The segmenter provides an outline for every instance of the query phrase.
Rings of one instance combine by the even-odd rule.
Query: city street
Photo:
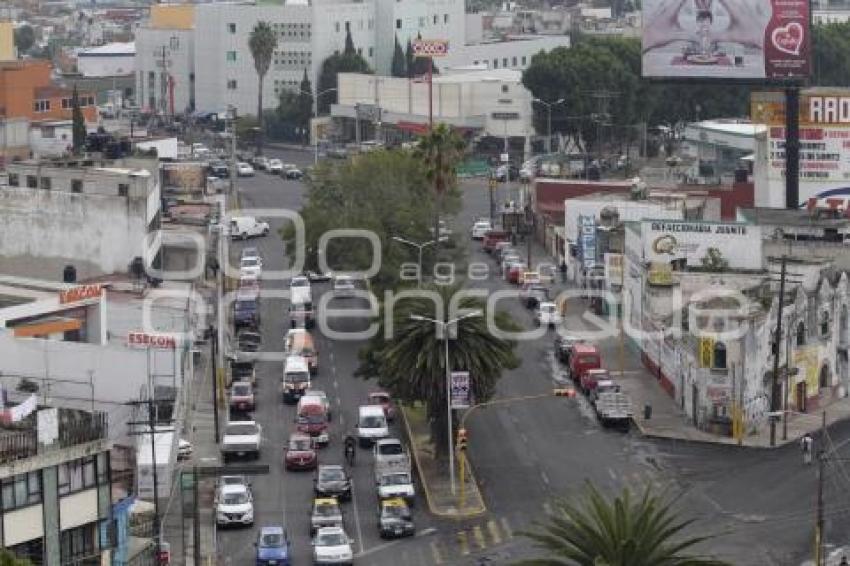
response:
[[[605,491],[626,487],[639,491],[648,485],[676,498],[684,514],[699,520],[694,530],[723,535],[703,548],[736,564],[798,564],[810,557],[815,515],[816,467],[803,467],[795,445],[774,451],[644,440],[636,432],[624,433],[600,428],[586,400],[550,396],[480,410],[468,420],[470,458],[490,512],[477,520],[462,522],[430,517],[421,493],[415,510],[416,538],[385,543],[376,535],[376,493],[372,484],[370,454],[360,449],[354,475],[354,500],[343,505],[346,530],[356,541],[354,549],[363,564],[501,564],[529,556],[530,543],[516,534],[549,514],[554,498],[577,493],[588,480]],[[218,551],[231,564],[250,564],[256,530],[261,525],[282,524],[290,531],[296,564],[309,563],[310,549],[308,528],[314,474],[283,471],[283,448],[294,421],[294,407],[282,404],[279,393],[280,363],[259,364],[259,404],[255,417],[263,425],[264,447],[261,462],[270,465],[271,475],[254,479],[256,528],[224,531],[218,534]],[[357,407],[375,386],[353,377],[360,342],[332,341],[316,332],[321,370],[312,387],[326,391],[334,404],[331,444],[320,453],[320,463],[342,463],[342,437],[353,428]],[[564,383],[563,370],[555,359],[552,331],[545,338],[517,343],[522,366],[505,374],[497,389],[500,398],[547,394]],[[258,172],[256,177],[239,181],[242,208],[280,207],[298,211],[304,191],[303,184]],[[828,465],[825,486],[827,541],[847,540],[850,533],[848,490],[850,478],[840,461]],[[464,208],[454,226],[462,242],[473,217],[487,215],[489,199],[484,181],[464,181]],[[288,325],[283,301],[264,299],[262,325],[264,349],[273,350],[281,344]],[[267,271],[284,267],[283,244],[275,234],[281,222],[271,217],[272,235],[246,244],[259,246]],[[599,344],[606,366],[618,371],[621,348],[620,339],[614,338]],[[500,302],[524,328],[533,329],[531,313],[514,298]],[[271,151],[267,154],[303,165],[313,161],[310,153]],[[623,369],[627,372],[643,372],[637,355],[626,346]],[[490,280],[471,283],[493,291],[507,288],[495,270]],[[837,446],[850,437],[850,425],[837,427],[831,436]],[[470,261],[493,263],[472,243]],[[352,330],[362,325],[350,319],[332,325],[337,330]],[[585,325],[576,309],[570,309],[569,325]],[[266,282],[265,289],[284,289],[284,282]],[[316,287],[317,295],[328,286],[323,283]],[[846,444],[840,452],[850,458]]]

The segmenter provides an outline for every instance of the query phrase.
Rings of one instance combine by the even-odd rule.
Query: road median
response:
[[[464,485],[458,484],[456,494],[452,495],[446,460],[436,460],[434,448],[429,439],[430,435],[425,409],[421,404],[411,406],[401,406],[401,413],[404,427],[417,470],[421,490],[424,494],[430,513],[442,518],[469,519],[483,515],[487,510],[470,463],[466,462]]]

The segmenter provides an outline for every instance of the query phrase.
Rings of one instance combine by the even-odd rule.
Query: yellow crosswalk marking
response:
[[[443,563],[442,556],[440,549],[436,541],[432,541],[430,544],[433,561],[434,564],[439,565]]]
[[[500,521],[502,529],[504,532],[507,539],[513,538],[513,532],[511,527],[506,517],[501,517]]]
[[[470,552],[468,539],[468,535],[465,531],[461,531],[457,533],[458,542],[460,547],[460,551],[461,555],[468,555]]]
[[[498,524],[494,521],[487,521],[487,527],[490,537],[495,545],[501,545],[502,539]]]
[[[473,537],[477,545],[480,549],[484,549],[487,545],[483,530],[480,525],[477,525],[472,528]]]

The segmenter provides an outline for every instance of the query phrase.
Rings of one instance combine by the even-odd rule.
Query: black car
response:
[[[415,535],[415,529],[410,510],[408,506],[403,499],[397,498],[383,500],[379,503],[378,520],[378,527],[381,538],[395,538]]]
[[[224,179],[229,178],[229,169],[227,165],[223,162],[212,162],[209,166],[209,171],[211,176]]]
[[[262,337],[260,333],[249,330],[240,330],[237,334],[237,340],[238,350],[244,352],[256,352],[260,349],[262,342]]]
[[[555,354],[558,360],[566,364],[569,364],[570,355],[572,354],[572,350],[575,344],[584,341],[573,336],[563,336],[559,334],[556,336],[554,344],[555,346]]]
[[[317,496],[336,497],[341,500],[346,501],[351,499],[351,482],[342,465],[319,465],[314,483],[314,490]]]

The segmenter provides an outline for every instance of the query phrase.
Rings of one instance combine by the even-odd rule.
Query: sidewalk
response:
[[[446,460],[435,460],[433,445],[428,441],[430,433],[423,406],[407,407],[401,406],[401,413],[411,450],[418,473],[421,491],[424,492],[430,513],[443,518],[466,519],[474,518],[486,513],[486,507],[474,476],[470,461],[466,462],[466,480],[463,486],[465,504],[460,508],[460,497],[461,491],[460,478],[458,474],[457,495],[452,495]]]

